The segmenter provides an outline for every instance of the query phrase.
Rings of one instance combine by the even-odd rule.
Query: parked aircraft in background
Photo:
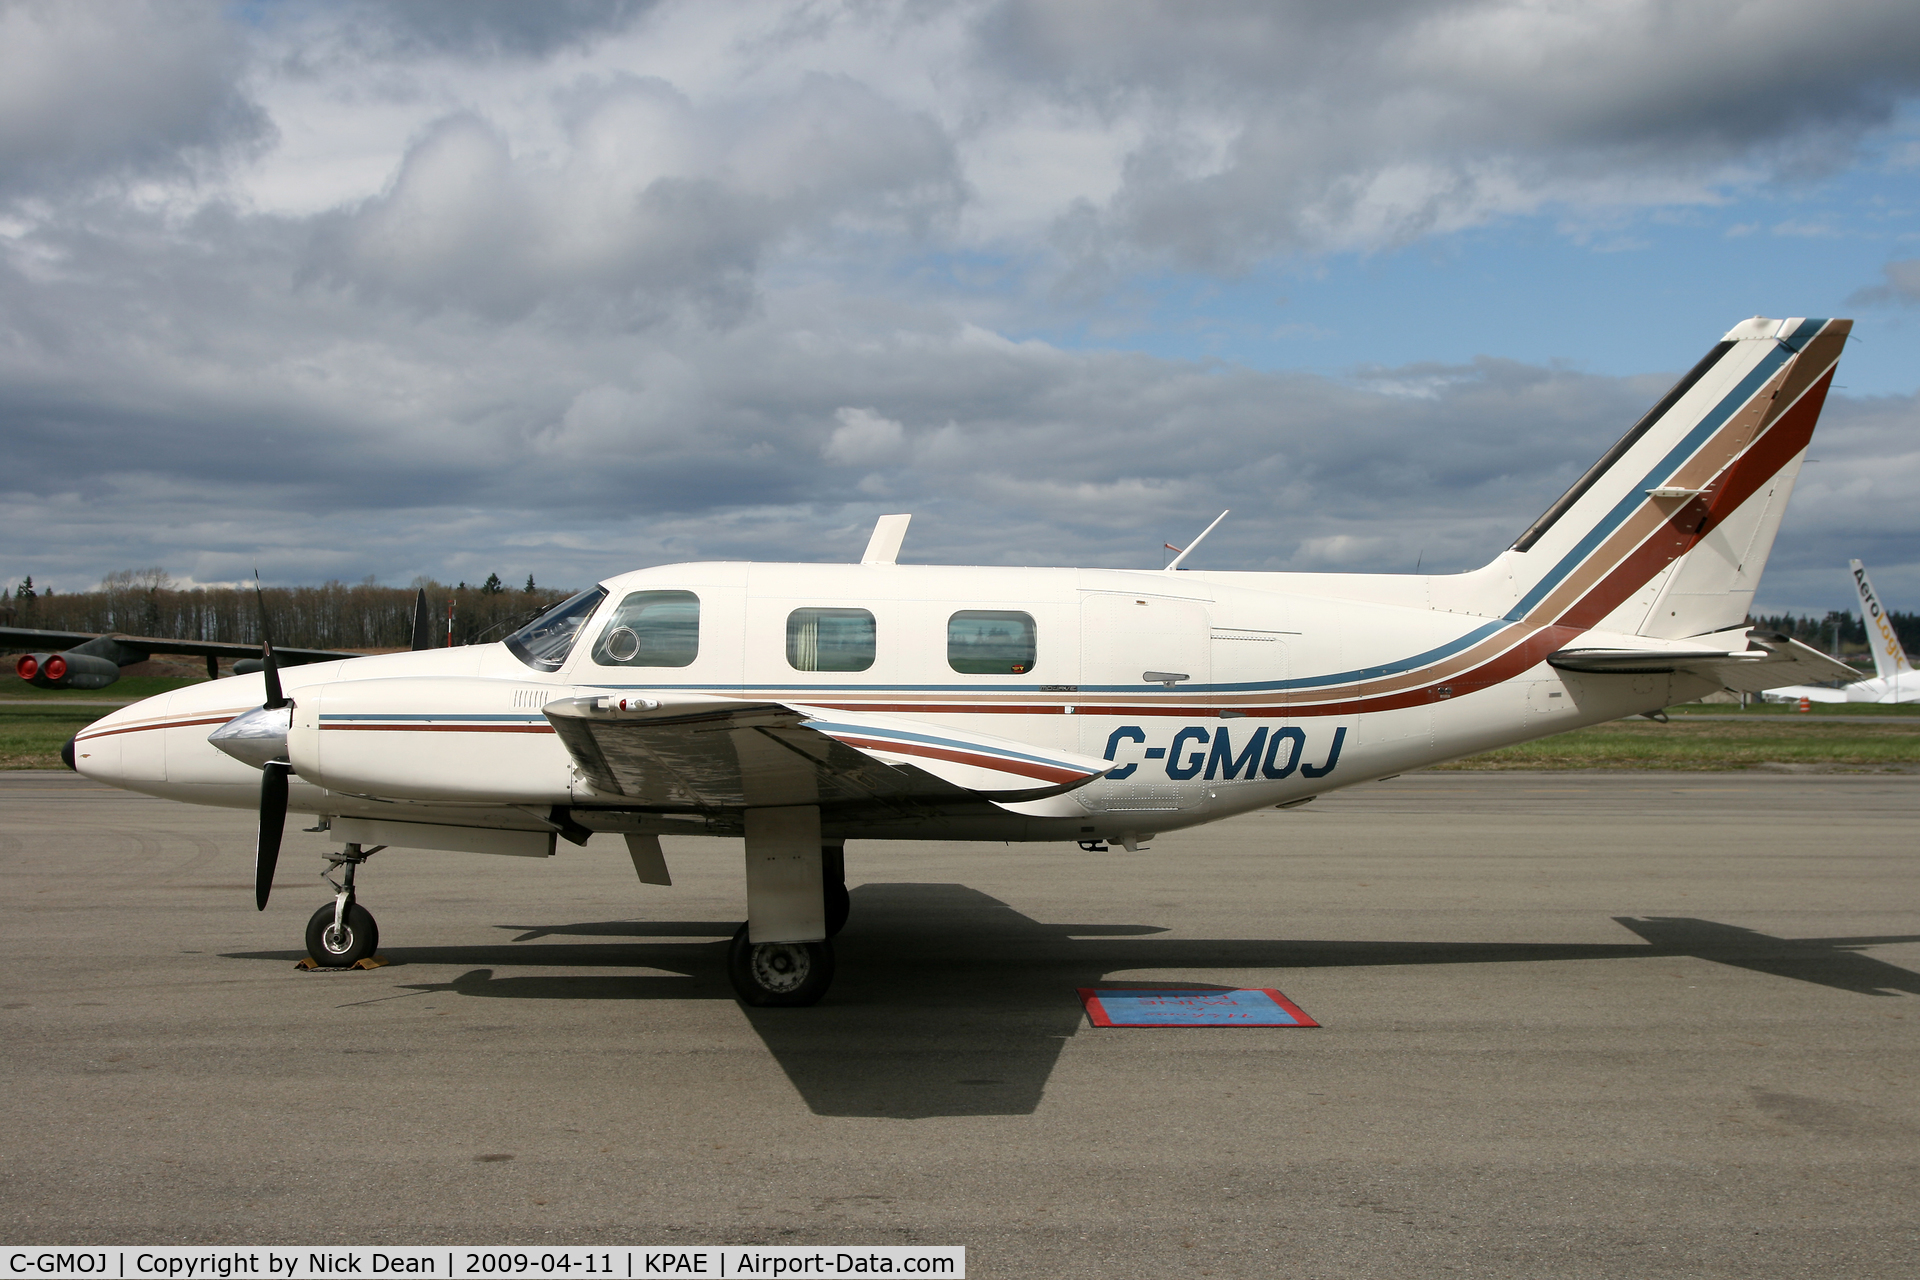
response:
[[[866,839],[1065,841],[1143,849],[1156,833],[1310,800],[1330,790],[1687,700],[1721,687],[1756,692],[1783,679],[1832,679],[1850,670],[1807,646],[1743,622],[1851,324],[1847,320],[1753,319],[1737,326],[1508,549],[1474,572],[1430,576],[899,565],[908,516],[883,516],[859,565],[691,563],[623,573],[560,604],[498,644],[324,663],[189,687],[115,712],[75,736],[69,761],[86,776],[149,794],[209,805],[260,807],[255,904],[267,904],[287,810],[316,815],[337,843],[335,897],[307,921],[308,952],[320,965],[351,965],[374,951],[378,929],[356,897],[355,871],[383,847],[542,856],[601,834],[620,835],[643,882],[670,883],[659,836],[744,836],[746,918],[729,949],[729,978],[746,1003],[799,1006],[819,999],[833,976],[831,937],[846,920],[845,842]]]
[[[232,659],[233,675],[257,674],[263,667],[259,647],[252,644],[124,635],[119,633],[72,633],[0,626],[0,652],[24,650],[14,668],[20,678],[41,688],[103,689],[119,680],[122,668],[149,660],[154,653],[205,658],[208,679],[219,678],[218,662],[223,658]],[[282,666],[363,657],[351,651],[284,648],[274,650]],[[424,588],[416,596],[412,644],[414,650],[429,648],[433,637]]]
[[[1877,703],[1890,704],[1920,701],[1920,674],[1913,669],[1889,618],[1870,582],[1861,560],[1850,560],[1850,569],[1876,670],[1876,677],[1852,680],[1838,687],[1822,684],[1791,685],[1766,690],[1763,696],[1771,701],[1796,701],[1800,699],[1825,703]]]

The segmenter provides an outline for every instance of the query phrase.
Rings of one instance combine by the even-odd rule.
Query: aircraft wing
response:
[[[178,639],[127,635],[120,633],[75,633],[0,626],[0,649],[9,652],[38,651],[63,651],[104,637],[127,650],[203,657],[258,658],[261,652],[259,644]],[[276,647],[275,656],[283,664],[300,664],[366,656],[355,652]]]
[[[1859,671],[1783,634],[1755,630],[1712,635],[1672,646],[1568,648],[1552,653],[1546,661],[1558,670],[1599,674],[1685,674],[1710,679],[1731,690],[1756,693],[1788,684],[1860,679]],[[1710,641],[1747,641],[1745,648],[1712,647]]]
[[[719,809],[973,795],[999,800],[1037,799],[1074,789],[1116,767],[1111,761],[894,716],[785,704],[719,699],[662,706],[644,698],[623,709],[617,697],[589,696],[558,700],[542,710],[583,773],[600,792],[656,806]]]

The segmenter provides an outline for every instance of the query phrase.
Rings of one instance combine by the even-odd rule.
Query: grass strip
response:
[[[110,708],[61,706],[55,704],[0,707],[0,770],[39,769],[60,769],[65,767],[59,757],[60,747],[80,729],[109,713]]]
[[[64,701],[106,701],[131,702],[206,681],[201,677],[139,677],[127,676],[102,689],[87,690],[70,688],[46,689],[15,678],[0,679],[0,700],[57,703]]]
[[[1754,716],[1754,722],[1716,721],[1690,723],[1676,715],[1668,725],[1637,718],[1598,725],[1511,747],[1501,748],[1437,767],[1444,769],[1501,770],[1633,769],[1734,771],[1770,765],[1902,771],[1920,767],[1920,717],[1909,723],[1890,717],[1886,725],[1822,723],[1809,717],[1788,720],[1767,716]]]
[[[1743,708],[1735,703],[1694,703],[1667,708],[1668,714],[1674,717],[1693,715],[1730,715],[1755,718],[1778,718],[1816,720],[1824,716],[1867,716],[1920,719],[1920,703],[1894,704],[1852,703],[1813,703],[1807,712],[1799,712],[1793,704],[1755,703]]]

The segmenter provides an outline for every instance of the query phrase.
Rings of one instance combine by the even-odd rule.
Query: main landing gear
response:
[[[728,949],[728,976],[740,1001],[751,1007],[798,1007],[814,1004],[825,995],[834,975],[834,955],[829,939],[840,932],[850,915],[850,895],[845,883],[843,844],[819,844],[819,879],[808,875],[801,883],[784,886],[761,880],[753,874],[755,846],[760,843],[749,831],[749,915],[759,907],[771,933],[779,929],[791,934],[821,933],[815,940],[752,941],[752,921],[739,927]],[[788,853],[786,857],[803,865],[813,859]]]
[[[749,925],[743,923],[734,935],[728,950],[728,976],[741,1002],[752,1007],[798,1007],[814,1004],[824,996],[834,974],[834,957],[829,941],[752,943],[749,938]]]
[[[308,921],[305,937],[308,954],[317,966],[329,968],[346,968],[374,955],[378,944],[378,928],[371,914],[355,901],[355,873],[359,865],[384,846],[363,850],[359,844],[347,844],[340,852],[327,854],[330,865],[341,869],[342,880],[336,881],[329,875],[324,876],[336,891],[334,902],[318,909]]]

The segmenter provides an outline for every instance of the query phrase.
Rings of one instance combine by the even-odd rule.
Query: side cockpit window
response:
[[[519,660],[536,670],[549,672],[558,670],[568,656],[582,627],[607,595],[606,589],[596,587],[568,599],[548,610],[506,638],[504,644]]]
[[[876,631],[874,614],[864,609],[826,608],[800,608],[790,613],[787,624],[786,653],[790,666],[799,671],[850,672],[867,670],[874,664],[876,650]]]
[[[699,599],[694,593],[680,590],[657,590],[630,593],[622,600],[591,651],[594,663],[603,666],[646,667],[684,667],[693,664],[699,653]]]
[[[1023,611],[967,610],[951,614],[948,626],[948,662],[953,671],[965,674],[1026,674],[1033,670],[1036,651],[1036,629],[1033,617]]]

